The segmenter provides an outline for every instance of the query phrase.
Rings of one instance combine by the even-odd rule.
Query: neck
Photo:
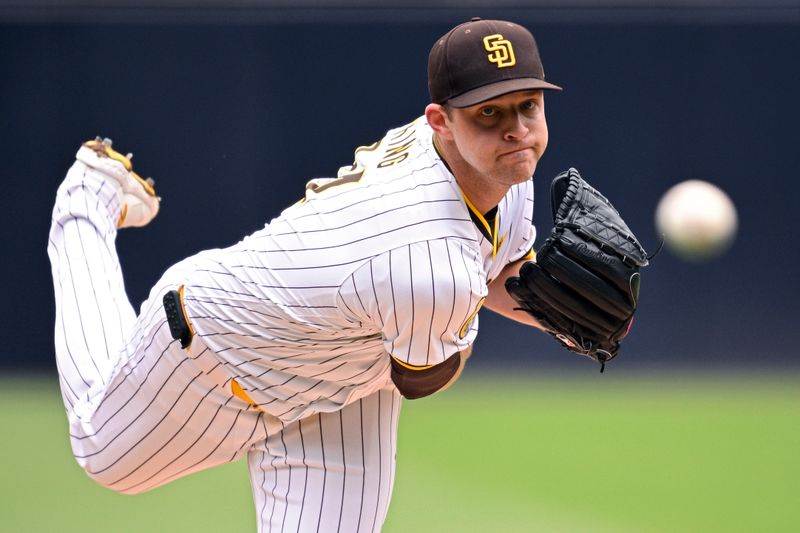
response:
[[[434,145],[442,158],[454,176],[463,193],[480,213],[484,214],[496,207],[508,191],[508,187],[500,186],[489,177],[484,176],[475,170],[460,154],[454,143],[443,140],[434,133]]]

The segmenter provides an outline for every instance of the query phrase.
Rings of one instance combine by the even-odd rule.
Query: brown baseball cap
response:
[[[437,41],[430,51],[428,65],[428,85],[432,102],[460,108],[470,106],[514,91],[544,89],[561,91],[560,87],[544,81],[544,71],[536,43],[531,33],[523,27],[514,23],[500,20],[482,20],[477,17],[455,27]]]

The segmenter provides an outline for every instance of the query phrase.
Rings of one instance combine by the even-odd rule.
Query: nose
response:
[[[510,122],[505,130],[504,139],[508,141],[519,141],[525,138],[530,133],[530,128],[525,124],[524,117],[519,113],[515,113],[509,117]]]

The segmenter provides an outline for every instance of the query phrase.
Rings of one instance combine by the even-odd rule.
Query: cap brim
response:
[[[467,92],[447,100],[447,104],[453,107],[460,108],[468,107],[509,93],[526,90],[551,90],[562,91],[561,87],[555,85],[536,78],[520,78],[500,81],[468,91]]]

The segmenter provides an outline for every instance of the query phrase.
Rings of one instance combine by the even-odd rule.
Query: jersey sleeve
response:
[[[438,239],[410,244],[379,255],[360,267],[340,289],[339,297],[343,306],[354,319],[366,324],[371,324],[380,330],[385,349],[399,364],[421,370],[440,363],[471,345],[477,334],[477,313],[487,292],[477,253],[466,243],[458,239]]]

